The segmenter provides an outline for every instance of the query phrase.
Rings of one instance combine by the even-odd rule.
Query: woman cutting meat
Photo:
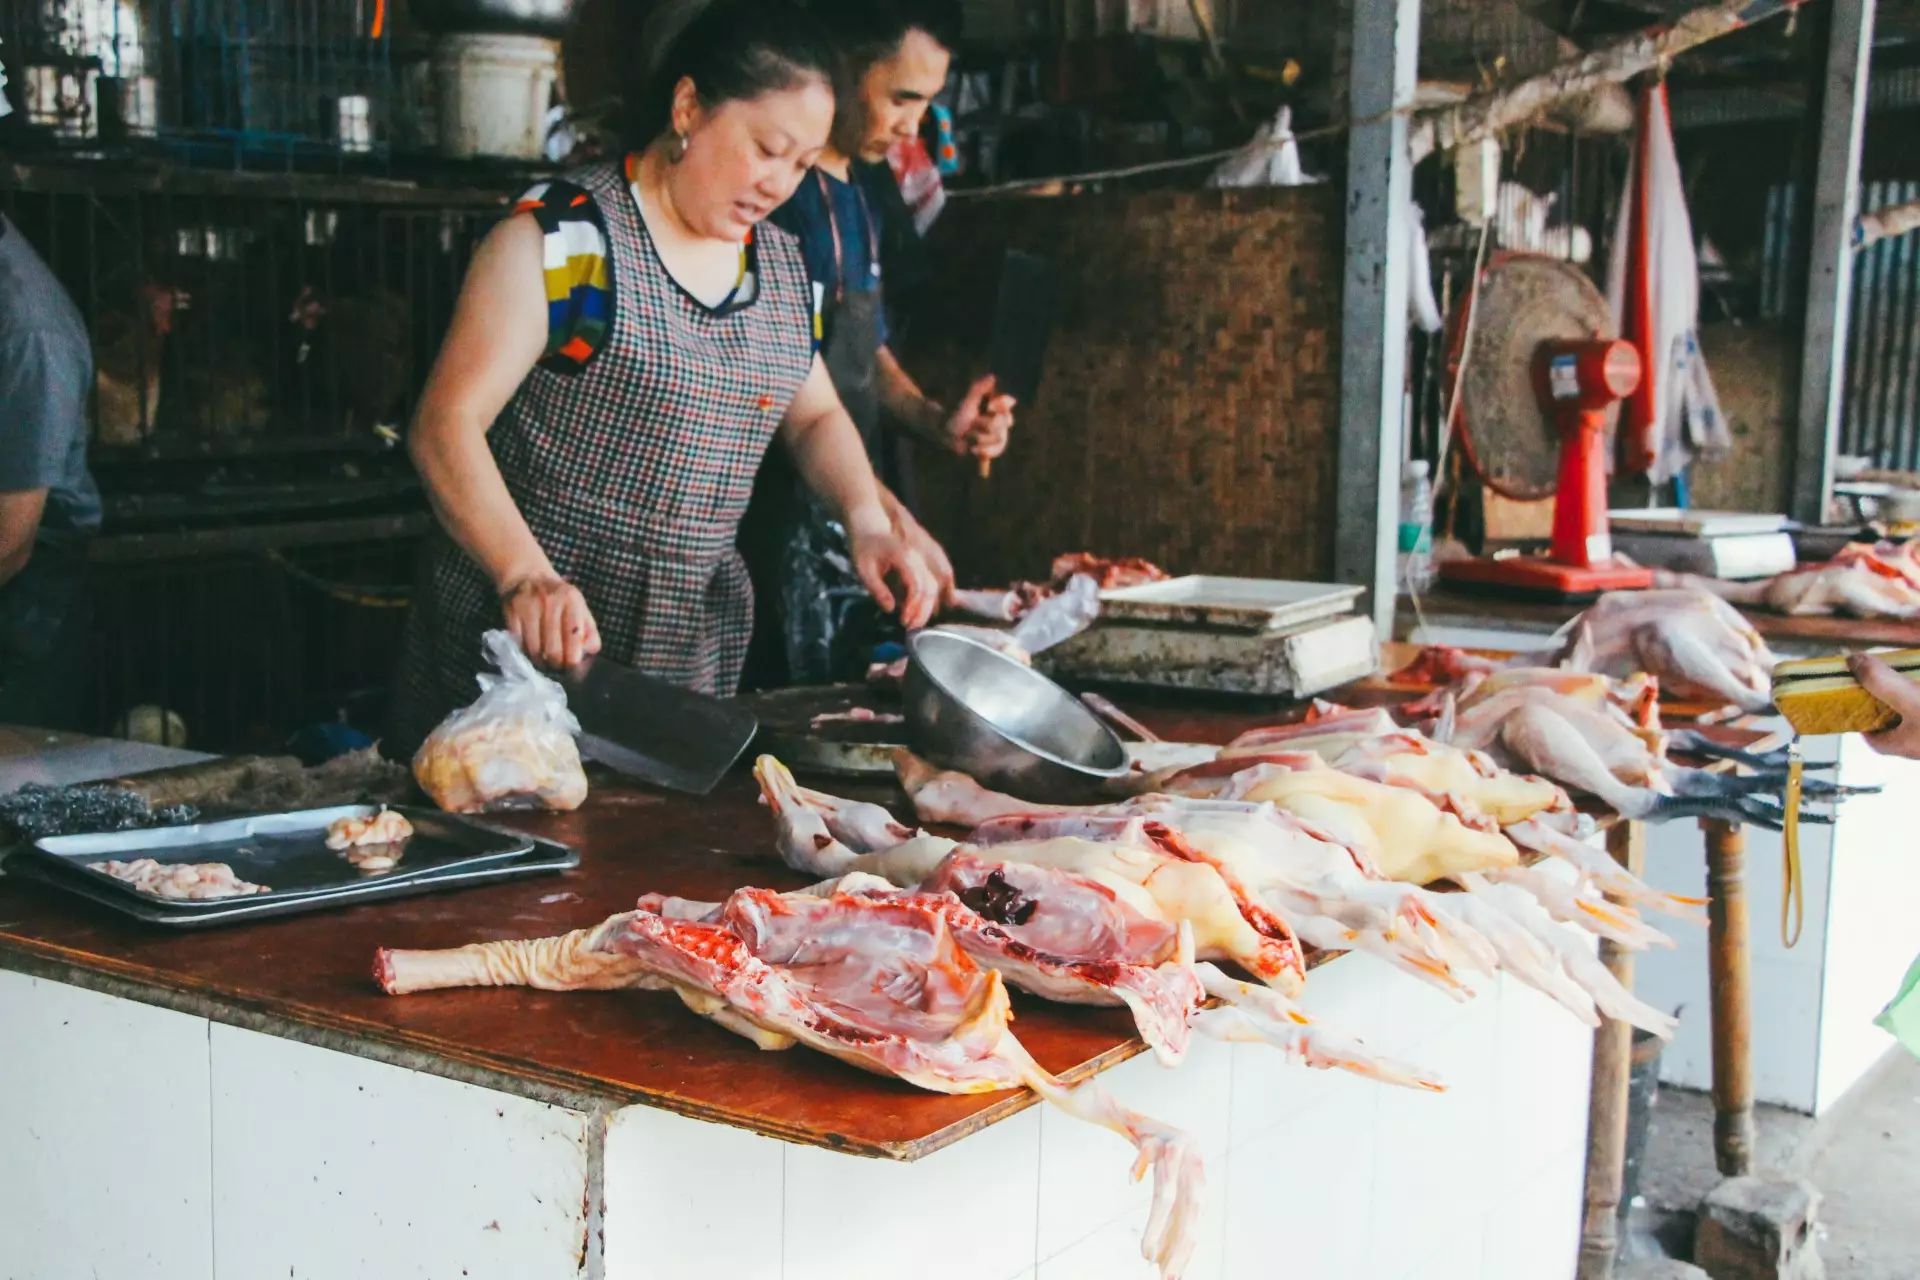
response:
[[[483,631],[505,625],[536,661],[557,668],[599,651],[689,688],[729,694],[737,684],[750,632],[751,587],[733,542],[763,455],[777,432],[806,483],[844,520],[861,583],[910,628],[924,624],[935,602],[932,575],[890,521],[860,437],[813,350],[813,301],[800,248],[788,234],[757,224],[791,194],[828,140],[834,105],[831,47],[787,0],[712,0],[670,42],[642,102],[639,151],[534,188],[477,250],[441,353],[424,390],[409,445],[440,521],[406,639],[388,750],[408,753],[446,712],[473,699]]]

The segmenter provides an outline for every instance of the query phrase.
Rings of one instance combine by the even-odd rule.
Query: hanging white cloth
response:
[[[1614,230],[1608,277],[1608,297],[1620,336],[1639,348],[1643,368],[1641,388],[1623,405],[1621,462],[1631,471],[1645,471],[1656,485],[1673,480],[1696,456],[1724,454],[1733,445],[1698,339],[1699,274],[1696,250],[1671,128],[1665,85],[1655,82],[1639,94],[1640,118],[1629,181],[1625,184]]]

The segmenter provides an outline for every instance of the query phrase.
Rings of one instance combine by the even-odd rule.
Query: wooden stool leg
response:
[[[1745,836],[1742,827],[1709,818],[1701,823],[1705,836],[1710,902],[1709,958],[1711,993],[1713,1095],[1716,1113],[1714,1136],[1716,1163],[1721,1174],[1730,1177],[1750,1175],[1754,1145],[1753,1091],[1751,1063],[1751,970],[1749,914],[1745,878]]]
[[[1632,1033],[1631,1025],[1608,1017],[1594,1033],[1583,1231],[1577,1273],[1578,1280],[1610,1280],[1619,1243],[1619,1214],[1623,1191],[1630,1085]],[[1637,875],[1644,867],[1645,827],[1639,822],[1620,822],[1607,833],[1609,852]],[[1603,939],[1599,953],[1604,966],[1630,990],[1633,982],[1633,953]]]

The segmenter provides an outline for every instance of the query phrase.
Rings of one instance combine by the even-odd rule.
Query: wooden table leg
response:
[[[1584,1216],[1577,1280],[1610,1280],[1619,1243],[1619,1214],[1622,1201],[1630,1087],[1632,1032],[1630,1024],[1607,1017],[1594,1033]],[[1643,823],[1624,821],[1608,830],[1608,851],[1638,876],[1644,867],[1646,835]],[[1633,984],[1633,953],[1603,939],[1599,945],[1601,962],[1626,988]]]
[[[1751,970],[1749,914],[1745,878],[1745,835],[1742,827],[1715,819],[1701,820],[1705,837],[1710,903],[1709,961],[1712,1034],[1712,1089],[1716,1112],[1714,1138],[1716,1162],[1720,1173],[1728,1178],[1750,1174],[1755,1143],[1751,1059]]]

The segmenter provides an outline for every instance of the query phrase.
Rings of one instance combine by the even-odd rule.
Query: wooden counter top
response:
[[[766,1053],[690,1012],[671,993],[459,990],[390,997],[379,992],[369,972],[376,947],[437,948],[487,940],[557,935],[627,909],[646,891],[716,901],[743,884],[789,890],[809,882],[772,857],[773,828],[750,777],[738,772],[705,800],[640,790],[597,776],[592,797],[578,813],[520,818],[512,824],[580,849],[583,864],[572,872],[201,932],[170,932],[135,922],[42,886],[0,877],[0,966],[571,1107],[596,1110],[639,1102],[777,1137],[874,1156],[917,1159],[1035,1103],[1030,1091],[944,1097],[859,1070],[804,1047]],[[1015,992],[1016,1032],[1041,1064],[1072,1082],[1142,1052],[1126,1010],[1056,1005]],[[1146,710],[1142,719],[1166,734],[1216,742],[1279,716],[1241,712]],[[899,793],[865,795],[907,811]]]
[[[1423,620],[1430,625],[1490,627],[1508,626],[1524,631],[1551,633],[1586,607],[1574,603],[1526,601],[1452,590],[1440,590],[1422,595],[1418,614],[1407,596],[1400,597],[1395,623],[1403,632]],[[1875,646],[1920,647],[1920,622],[1883,620],[1873,621],[1841,617],[1791,617],[1765,611],[1741,610],[1766,640],[1794,648],[1839,650]]]
[[[135,922],[40,885],[0,877],[0,966],[578,1109],[595,1110],[641,1103],[782,1138],[872,1156],[916,1160],[1035,1103],[1030,1091],[945,1097],[864,1072],[803,1047],[768,1053],[692,1014],[670,993],[468,989],[389,997],[379,992],[369,971],[377,947],[441,948],[488,940],[556,935],[628,909],[646,891],[713,901],[746,884],[788,891],[810,882],[772,857],[773,825],[743,771],[703,799],[637,789],[597,775],[589,802],[577,813],[514,818],[511,824],[580,849],[583,865],[571,872],[202,932],[170,932]],[[1045,1068],[1075,1082],[1144,1051],[1125,1010],[1051,1004],[1015,991],[1015,1032]],[[1188,695],[1128,691],[1123,705],[1169,740],[1222,742],[1251,727],[1296,718],[1305,710],[1226,701],[1209,707]],[[898,791],[829,783],[832,789],[909,812]],[[1403,701],[1405,693],[1350,687],[1329,695],[1361,705]],[[1718,732],[1742,745],[1759,736],[1729,727]]]

